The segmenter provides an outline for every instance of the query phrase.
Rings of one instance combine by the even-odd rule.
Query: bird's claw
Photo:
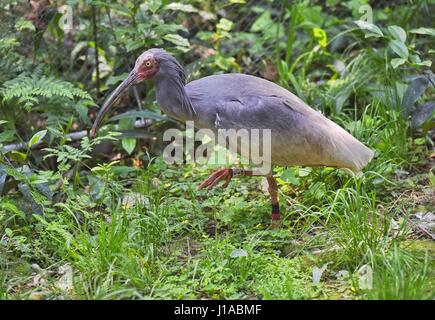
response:
[[[213,173],[203,182],[201,184],[198,188],[200,190],[207,187],[209,190],[216,186],[219,182],[224,180],[223,188],[227,187],[233,175],[232,169],[224,168],[226,169],[221,169],[216,171]]]

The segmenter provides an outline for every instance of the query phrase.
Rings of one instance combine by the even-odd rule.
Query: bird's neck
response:
[[[181,121],[194,120],[196,113],[194,108],[185,90],[184,78],[179,74],[174,72],[174,73],[167,74],[155,77],[156,91],[156,99],[162,111],[174,118]]]

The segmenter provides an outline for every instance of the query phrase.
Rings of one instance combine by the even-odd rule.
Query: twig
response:
[[[422,233],[430,237],[431,238],[433,239],[431,240],[435,240],[435,238],[431,233],[421,226],[416,225],[416,228]]]
[[[6,153],[11,151],[15,151],[27,148],[28,146],[28,142],[22,142],[24,143],[19,143],[7,145],[3,146],[1,150],[0,148],[1,153]],[[75,141],[81,140],[82,139],[87,136],[88,136],[88,132],[87,130],[83,130],[81,131],[73,132],[65,135],[64,138],[68,140]],[[142,128],[146,126],[147,124],[148,123],[141,120],[136,120],[135,123],[134,127],[137,128]],[[31,149],[36,149],[43,144],[43,140],[39,142],[34,144]]]

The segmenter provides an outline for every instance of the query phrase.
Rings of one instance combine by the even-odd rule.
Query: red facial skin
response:
[[[144,56],[140,56],[137,60],[134,68],[135,72],[136,70],[137,78],[135,82],[138,83],[151,78],[158,72],[159,68],[157,61],[156,61],[152,55],[148,54]]]
[[[104,104],[100,110],[95,120],[90,133],[91,138],[95,137],[97,133],[98,127],[104,116],[113,105],[117,98],[126,90],[133,84],[137,84],[145,80],[152,78],[159,70],[159,66],[158,62],[154,59],[153,55],[149,53],[145,53],[136,60],[135,66],[132,72],[128,76],[115,90],[109,97]]]

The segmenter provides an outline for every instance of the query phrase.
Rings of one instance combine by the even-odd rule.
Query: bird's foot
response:
[[[233,169],[225,168],[224,169],[220,169],[214,172],[203,182],[201,184],[198,188],[198,189],[202,189],[208,187],[206,188],[211,189],[215,186],[221,181],[225,181],[223,185],[225,189],[228,185],[230,181],[233,176]]]

